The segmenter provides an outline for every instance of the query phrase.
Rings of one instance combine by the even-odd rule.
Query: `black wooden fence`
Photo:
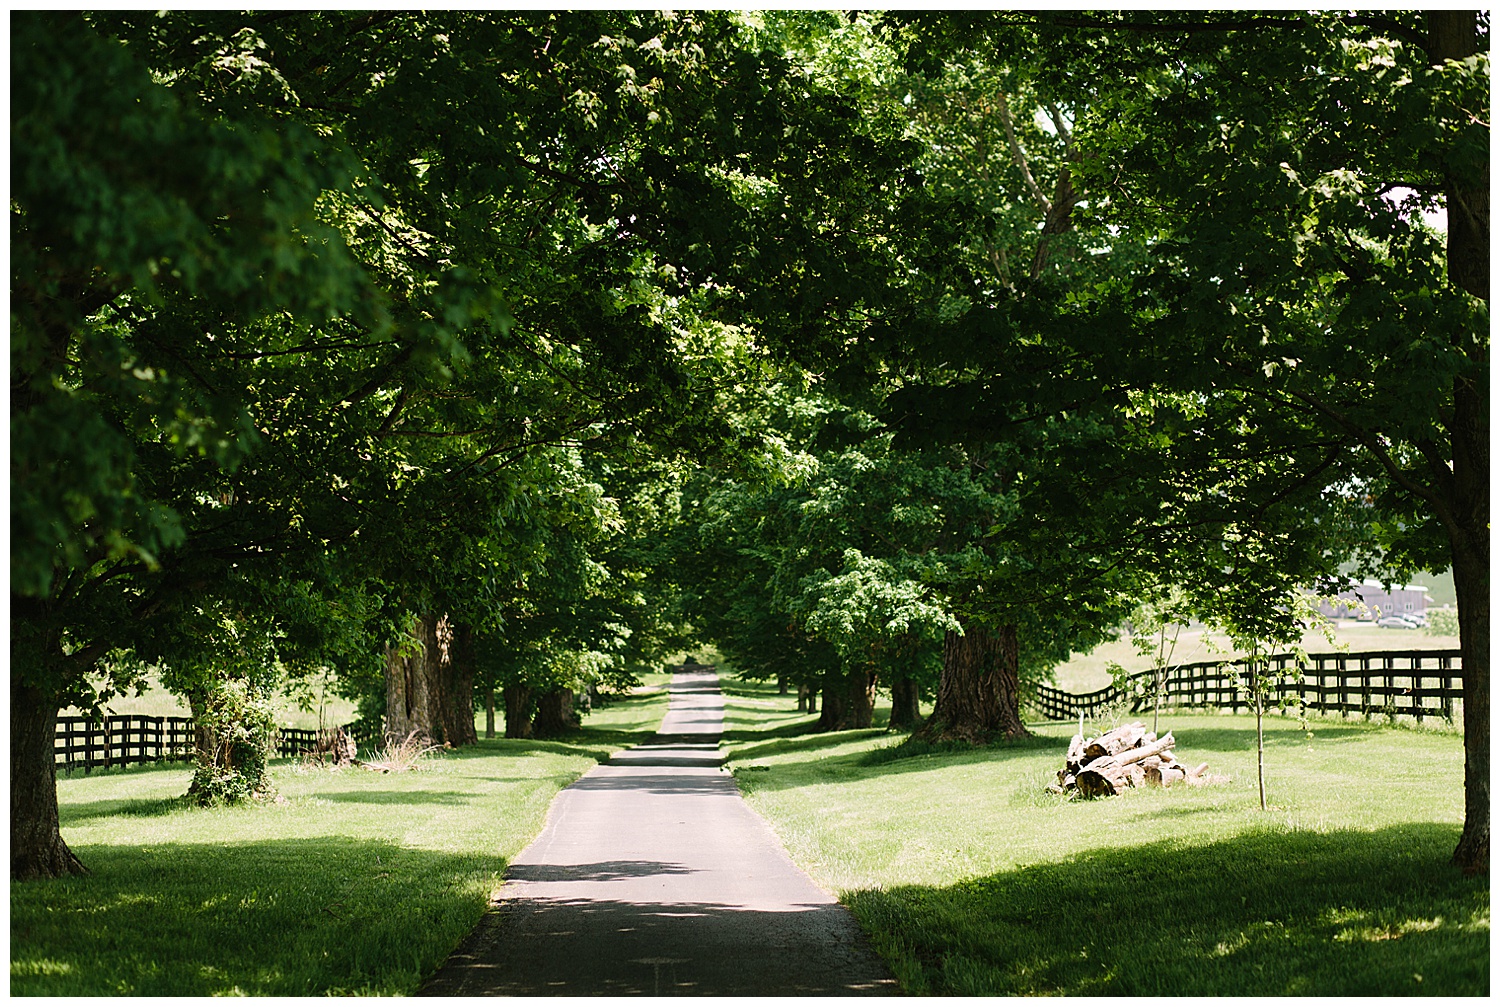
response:
[[[191,760],[194,753],[194,722],[191,718],[112,715],[97,723],[85,717],[59,717],[56,726],[54,752],[57,765],[67,770],[129,765],[150,762]],[[318,730],[280,728],[276,740],[276,756],[291,757],[314,749],[318,741]],[[362,720],[343,726],[362,750],[372,747],[381,737],[381,723]]]
[[[1453,721],[1455,704],[1462,701],[1462,664],[1459,650],[1314,654],[1300,662],[1294,655],[1276,655],[1265,660],[1271,704],[1285,700],[1310,712],[1364,715],[1408,715],[1420,722],[1431,716]],[[1239,711],[1253,708],[1253,697],[1248,688],[1247,662],[1240,660],[1229,662],[1199,662],[1167,670],[1160,697],[1163,707],[1207,707]],[[1042,685],[1029,703],[1043,719],[1073,721],[1128,702],[1130,713],[1151,709],[1153,701],[1153,672],[1147,671],[1129,677],[1122,684],[1079,696]]]

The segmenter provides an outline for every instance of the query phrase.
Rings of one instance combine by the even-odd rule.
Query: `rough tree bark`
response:
[[[973,622],[964,624],[964,633],[948,632],[945,637],[942,669],[937,700],[933,712],[913,737],[929,742],[958,740],[974,744],[984,744],[998,737],[1013,738],[1030,735],[1020,720],[1017,634],[1015,625],[1006,625],[994,632]]]
[[[579,728],[580,724],[573,711],[574,699],[573,690],[565,688],[553,688],[538,697],[535,717],[532,728],[533,736],[537,738],[550,738],[557,737]]]
[[[901,678],[891,682],[892,706],[888,727],[894,731],[914,731],[921,722],[919,702],[920,691],[916,681],[909,678]]]
[[[446,616],[428,612],[419,617],[413,630],[421,645],[407,656],[388,648],[386,658],[387,711],[386,728],[388,739],[398,741],[414,732],[435,742],[458,746],[478,741],[473,720],[473,681],[475,673],[474,635],[467,626],[454,626]]]
[[[11,685],[11,879],[50,878],[89,873],[60,836],[55,774],[54,739],[60,702],[43,690],[22,684],[13,671]]]
[[[1463,706],[1465,754],[1465,824],[1452,861],[1469,874],[1487,873],[1490,817],[1489,782],[1490,699],[1489,694],[1489,455],[1486,390],[1471,386],[1460,388],[1455,396],[1453,490],[1453,520],[1449,528],[1460,629],[1464,695]]]
[[[502,693],[505,713],[505,737],[516,739],[530,738],[532,734],[532,709],[533,689],[527,684],[508,684],[503,687]]]
[[[443,740],[454,747],[477,743],[478,737],[475,725],[473,684],[477,673],[478,665],[475,630],[465,622],[453,625],[452,637],[449,649],[450,664],[443,678],[445,684],[440,711]]]
[[[823,710],[815,730],[826,731],[859,729],[872,727],[875,689],[875,673],[869,670],[858,669],[845,673],[830,672],[824,677]]]

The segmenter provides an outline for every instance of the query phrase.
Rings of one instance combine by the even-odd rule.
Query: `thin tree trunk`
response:
[[[193,722],[194,740],[194,766],[210,765],[213,761],[217,740],[210,724],[207,708],[207,693],[200,688],[188,692],[186,697]],[[188,790],[188,795],[193,797],[197,793],[198,781],[195,773],[195,778]]]
[[[491,739],[495,737],[496,714],[495,691],[492,687],[486,691],[486,714],[485,739]]]
[[[1261,671],[1256,652],[1252,649],[1249,669],[1251,686],[1254,693],[1257,733],[1257,776],[1261,811],[1266,811],[1266,804],[1264,776],[1263,697],[1262,693],[1263,683]]]
[[[1488,341],[1469,353],[1479,366],[1477,378],[1455,381],[1452,433],[1452,474],[1438,473],[1439,484],[1449,484],[1452,516],[1448,528],[1458,606],[1464,687],[1465,824],[1452,861],[1469,874],[1488,874],[1489,806],[1489,490]],[[1448,212],[1447,255],[1449,280],[1476,298],[1488,301],[1490,264],[1490,217],[1488,163],[1444,165],[1446,207]],[[1463,60],[1482,49],[1477,10],[1424,12],[1428,33],[1427,56],[1434,65],[1449,59]]]
[[[60,706],[55,696],[21,683],[18,674],[12,670],[10,723],[11,727],[11,876],[13,881],[34,878],[52,878],[89,873],[61,837],[57,801],[54,748],[57,716]]]
[[[969,623],[962,634],[951,631],[945,635],[943,665],[937,701],[932,714],[914,737],[930,742],[956,740],[977,744],[986,743],[998,737],[1013,738],[1029,736],[1019,716],[1018,644],[1015,625],[1005,625],[993,633],[979,624]]]
[[[1444,166],[1445,202],[1447,213],[1447,255],[1449,280],[1477,298],[1488,301],[1490,264],[1490,202],[1488,162],[1481,160],[1456,167]],[[1430,62],[1441,65],[1446,59],[1463,60],[1481,51],[1481,39],[1478,32],[1479,12],[1472,10],[1427,11],[1424,15],[1429,39],[1426,49]]]
[[[1467,541],[1454,543],[1453,572],[1457,598],[1463,673],[1463,710],[1465,761],[1465,823],[1452,861],[1470,875],[1488,873],[1489,817],[1489,757],[1490,707],[1488,666],[1489,646],[1489,567],[1487,526],[1479,530],[1465,537]]]

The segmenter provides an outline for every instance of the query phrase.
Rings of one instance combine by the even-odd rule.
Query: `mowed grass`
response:
[[[16,995],[250,995],[411,994],[479,921],[510,860],[539,832],[554,794],[610,753],[651,735],[666,709],[666,694],[659,692],[598,706],[582,732],[560,742],[489,741],[427,759],[413,772],[384,775],[360,769],[310,769],[291,759],[275,764],[274,777],[285,803],[230,809],[190,809],[179,800],[191,776],[186,769],[141,768],[59,778],[59,804],[63,837],[93,873],[87,877],[11,885],[11,992]]]
[[[808,735],[809,718],[771,687],[735,682],[726,691],[730,766],[747,798],[771,823],[795,860],[851,908],[909,995],[1226,995],[1487,994],[1489,987],[1489,880],[1465,878],[1448,863],[1462,824],[1463,739],[1455,732],[1414,730],[1351,721],[1313,720],[1310,738],[1292,718],[1267,719],[1267,788],[1271,811],[1258,810],[1254,723],[1252,716],[1165,714],[1160,729],[1174,731],[1183,763],[1210,763],[1211,786],[1140,790],[1100,801],[1069,800],[1047,793],[1077,725],[1035,724],[1033,739],[981,750],[944,750],[898,758],[897,738],[877,730]]]

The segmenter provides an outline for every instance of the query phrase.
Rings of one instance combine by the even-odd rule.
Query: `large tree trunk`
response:
[[[891,683],[892,705],[888,726],[892,731],[914,731],[920,723],[920,690],[917,682],[909,678],[900,678]]]
[[[11,875],[13,880],[58,877],[89,873],[60,836],[56,786],[54,746],[57,716],[60,706],[55,696],[20,683],[13,669],[11,685]]]
[[[1019,717],[1018,645],[1015,625],[1006,625],[993,633],[982,626],[970,622],[963,633],[946,633],[938,698],[932,714],[914,737],[928,742],[958,740],[976,744],[984,744],[998,737],[1013,738],[1029,735]]]
[[[870,728],[873,722],[875,676],[873,671],[857,669],[843,674],[830,672],[825,676],[823,710],[816,729],[820,731],[831,731]]]
[[[834,672],[825,672],[821,682],[822,708],[818,722],[813,726],[816,731],[835,730],[845,717],[843,691],[840,680],[841,676]]]
[[[538,698],[536,714],[532,729],[534,738],[554,738],[577,729],[580,725],[573,711],[574,691],[566,688],[554,688],[544,693]]]
[[[506,684],[502,690],[505,714],[505,737],[515,739],[531,738],[532,734],[532,709],[533,689],[527,684]]]
[[[475,744],[478,739],[475,723],[473,685],[477,670],[476,635],[471,625],[460,623],[454,625],[449,649],[450,661],[444,677],[446,686],[443,692],[444,701],[441,708],[443,739],[453,746]]]
[[[478,741],[473,720],[473,680],[476,668],[473,633],[466,627],[455,628],[446,616],[428,612],[420,617],[412,629],[421,645],[405,656],[394,649],[387,649],[386,672],[387,698],[386,733],[389,740],[400,741],[413,732],[434,742],[458,746]]]

